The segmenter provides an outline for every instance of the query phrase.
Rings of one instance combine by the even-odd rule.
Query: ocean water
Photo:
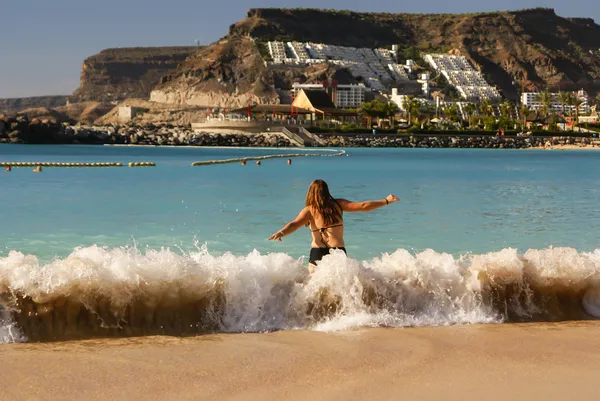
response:
[[[576,151],[432,149],[348,149],[341,157],[297,157],[289,167],[284,159],[263,160],[260,167],[253,162],[191,167],[193,161],[294,153],[298,149],[198,148],[0,145],[0,161],[106,162],[155,161],[156,168],[48,168],[36,175],[28,168],[14,168],[11,173],[0,173],[0,305],[0,341],[35,340],[147,334],[183,334],[217,330],[233,332],[304,328],[334,330],[360,326],[395,326],[589,318],[600,315],[600,237],[594,234],[600,230],[600,151]],[[345,214],[347,257],[336,253],[326,257],[315,275],[309,277],[305,270],[310,243],[309,231],[302,229],[277,244],[266,239],[300,211],[309,184],[318,177],[327,181],[334,196],[356,201],[382,198],[394,192],[402,201],[369,213]]]

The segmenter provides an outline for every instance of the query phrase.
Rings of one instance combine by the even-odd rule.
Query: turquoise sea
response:
[[[266,239],[294,216],[303,206],[307,188],[314,179],[326,179],[334,196],[356,201],[382,198],[394,192],[402,201],[369,213],[346,214],[344,225],[349,259],[337,254],[326,258],[322,269],[302,289],[339,288],[340,293],[352,293],[352,276],[364,287],[365,274],[380,274],[375,280],[410,286],[413,295],[404,292],[383,308],[374,311],[342,296],[348,309],[318,323],[321,328],[334,321],[341,326],[391,324],[447,324],[476,321],[502,321],[508,318],[481,300],[485,282],[473,270],[521,283],[535,270],[535,277],[552,278],[552,284],[578,282],[577,291],[594,288],[600,271],[600,171],[600,151],[580,151],[431,149],[347,149],[342,157],[297,157],[289,167],[284,159],[263,160],[260,167],[253,162],[191,167],[193,161],[300,152],[290,149],[2,145],[0,149],[0,161],[111,162],[154,161],[157,167],[83,168],[46,168],[38,175],[29,168],[15,168],[9,173],[0,170],[0,291],[44,298],[44,302],[74,294],[70,286],[90,287],[87,296],[108,291],[112,285],[126,286],[133,295],[144,281],[149,286],[203,278],[196,288],[221,280],[230,294],[228,305],[237,305],[235,311],[219,324],[232,332],[308,326],[301,317],[289,318],[289,304],[271,312],[273,287],[303,275],[309,249],[309,231],[303,229],[278,244]],[[424,287],[434,287],[444,299],[426,296],[415,304],[415,298]],[[117,294],[104,293],[116,305],[133,299],[115,301]],[[248,295],[241,283],[261,289]],[[465,307],[465,294],[477,294],[468,303]],[[292,302],[304,302],[312,295],[306,294]],[[249,302],[262,312],[248,312]],[[338,323],[351,315],[353,323]],[[526,282],[529,289],[543,284]],[[434,304],[446,305],[432,312]],[[412,301],[398,304],[403,296]],[[417,307],[422,312],[408,316]],[[307,152],[327,152],[310,148]]]
[[[217,253],[230,252],[241,255],[256,249],[262,252],[285,252],[297,258],[308,253],[309,231],[301,230],[281,243],[272,243],[265,239],[302,209],[307,188],[314,179],[321,178],[327,181],[334,196],[354,200],[381,199],[389,193],[398,194],[402,202],[373,212],[346,216],[346,233],[349,252],[354,258],[367,259],[401,248],[418,251],[428,249],[456,254],[471,252],[481,253],[512,247],[522,250],[552,246],[569,246],[585,252],[600,247],[600,237],[592,233],[600,231],[600,151],[522,151],[443,149],[346,149],[347,156],[294,158],[292,166],[286,166],[286,159],[263,160],[260,168],[253,163],[190,167],[192,161],[299,152],[292,149],[242,149],[73,146],[0,146],[0,161],[58,161],[89,162],[112,161],[154,161],[158,166],[150,168],[46,168],[42,174],[33,174],[30,168],[16,168],[10,173],[0,173],[0,197],[1,209],[0,255],[15,249],[46,260],[67,256],[75,247],[95,245],[112,247],[135,244],[139,247],[192,249],[198,243]]]

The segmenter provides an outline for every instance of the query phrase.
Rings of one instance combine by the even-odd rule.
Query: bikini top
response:
[[[337,227],[343,226],[343,222],[341,223],[340,223],[312,230],[310,231],[315,232],[319,231],[321,239],[321,240],[325,245],[329,247],[328,240],[326,240],[324,235],[329,236],[327,229]],[[338,200],[334,200],[340,209],[340,217],[342,216],[343,210],[337,201]]]
[[[326,232],[327,229],[336,227],[343,226],[343,223],[338,223],[340,224],[337,224],[325,227],[315,229],[310,231],[315,232],[319,231],[321,239],[321,240],[325,245],[329,247],[328,240],[325,239],[325,236],[329,237],[329,235],[327,231]]]

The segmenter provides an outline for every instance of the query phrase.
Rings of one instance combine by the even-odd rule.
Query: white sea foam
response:
[[[204,246],[193,253],[184,254],[167,249],[140,251],[132,247],[108,248],[93,246],[74,250],[68,257],[41,264],[35,256],[13,251],[0,259],[0,306],[0,342],[124,335],[161,334],[185,335],[208,331],[251,332],[298,328],[324,331],[341,330],[357,327],[392,327],[500,322],[514,320],[558,320],[600,317],[600,250],[584,254],[571,248],[532,249],[520,255],[514,248],[484,254],[469,254],[458,257],[430,250],[414,253],[401,249],[368,261],[352,260],[339,250],[323,258],[313,276],[307,273],[303,259],[297,260],[284,253],[260,254],[257,250],[241,257],[229,253],[213,257]]]

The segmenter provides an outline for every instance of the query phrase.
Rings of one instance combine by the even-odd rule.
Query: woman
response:
[[[395,195],[389,194],[386,199],[360,202],[353,202],[343,199],[336,199],[331,196],[326,182],[322,180],[316,180],[310,185],[306,197],[306,205],[300,212],[296,218],[270,237],[269,240],[281,241],[283,237],[292,233],[303,226],[309,226],[312,234],[312,240],[309,263],[309,270],[312,274],[317,262],[329,253],[331,249],[340,249],[346,252],[343,236],[343,212],[368,212],[400,200]]]

